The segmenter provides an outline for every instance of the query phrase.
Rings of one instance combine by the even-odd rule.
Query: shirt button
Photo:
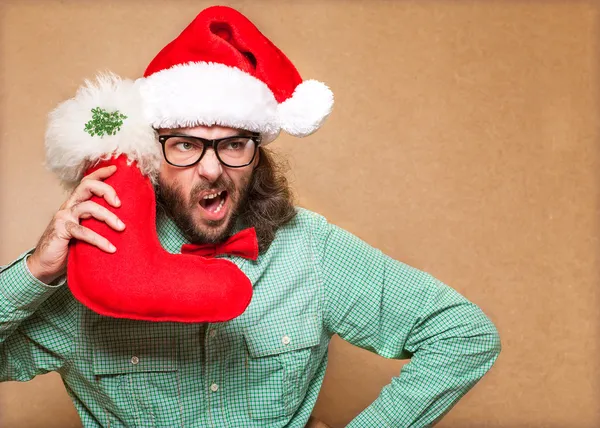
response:
[[[284,345],[288,345],[289,344],[291,340],[289,336],[285,335],[284,337],[283,335],[282,342]]]
[[[210,387],[211,391],[216,392],[218,391],[219,387],[216,383],[213,383]]]
[[[211,330],[209,334],[210,337],[213,338],[217,335],[217,331],[215,330]]]
[[[139,363],[139,358],[137,356],[133,356],[130,361],[131,363],[135,365]]]

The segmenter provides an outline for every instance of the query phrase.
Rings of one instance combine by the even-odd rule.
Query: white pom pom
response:
[[[85,170],[101,160],[126,153],[130,162],[137,161],[140,170],[154,180],[160,164],[161,154],[155,131],[145,118],[138,82],[124,80],[112,73],[97,76],[96,82],[87,81],[78,90],[75,97],[60,104],[50,115],[45,138],[46,158],[46,166],[58,175],[65,185],[70,186],[76,185],[80,181]],[[85,129],[87,124],[94,125],[92,108],[108,113],[117,112],[125,117],[119,127],[108,128],[110,132],[100,132],[101,135],[93,135]]]
[[[278,107],[278,117],[281,128],[291,135],[298,137],[308,136],[317,130],[321,126],[332,110],[334,100],[332,91],[323,83],[315,80],[306,80],[296,87],[293,96],[282,103]]]

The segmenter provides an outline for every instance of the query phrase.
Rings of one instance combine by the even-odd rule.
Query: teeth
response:
[[[215,210],[214,213],[218,213],[220,211],[224,204],[224,199],[223,199]]]
[[[224,192],[222,191],[214,194],[205,195],[203,198],[204,199],[213,199],[218,196],[222,194]]]

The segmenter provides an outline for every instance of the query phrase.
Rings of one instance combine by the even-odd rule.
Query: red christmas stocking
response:
[[[47,163],[67,185],[76,185],[84,175],[98,168],[113,164],[117,165],[117,171],[105,181],[114,187],[121,201],[120,208],[111,207],[100,196],[91,199],[115,213],[127,225],[124,231],[115,231],[106,224],[93,218],[82,220],[81,224],[105,237],[116,246],[117,252],[109,254],[83,241],[73,240],[70,246],[67,273],[68,285],[74,296],[82,303],[99,314],[114,317],[153,321],[197,322],[219,322],[229,320],[241,315],[251,301],[252,285],[244,273],[231,261],[183,254],[170,254],[162,248],[156,234],[155,217],[155,197],[151,180],[156,178],[161,155],[154,131],[145,120],[135,82],[121,80],[112,74],[98,79],[95,85],[89,82],[79,90],[75,98],[60,105],[50,116],[50,122],[46,136]]]

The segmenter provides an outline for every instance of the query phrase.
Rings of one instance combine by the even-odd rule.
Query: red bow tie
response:
[[[257,260],[259,251],[257,238],[255,228],[251,228],[245,229],[232,236],[225,242],[217,244],[184,244],[181,249],[181,254],[191,254],[206,257],[214,257],[220,254],[229,254],[238,256],[253,260]]]

